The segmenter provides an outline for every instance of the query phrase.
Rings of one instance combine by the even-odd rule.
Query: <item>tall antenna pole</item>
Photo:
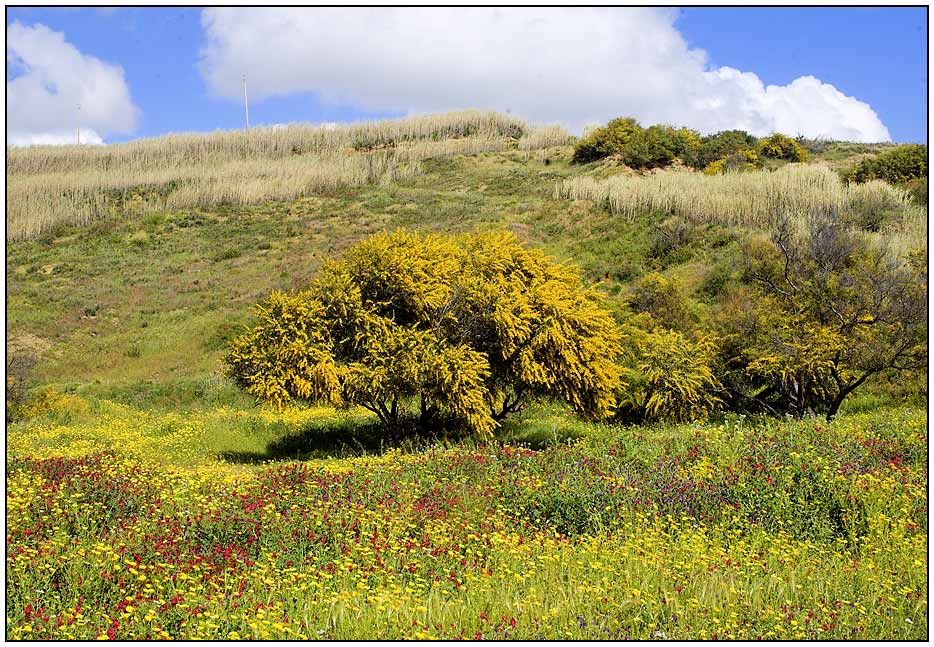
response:
[[[81,145],[80,134],[80,111],[81,107],[80,102],[77,106],[77,118],[76,133],[77,145]]]
[[[246,75],[244,72],[243,77],[243,87],[244,103],[245,113],[246,127],[247,131],[250,127],[249,122],[248,95],[247,97],[247,84]]]

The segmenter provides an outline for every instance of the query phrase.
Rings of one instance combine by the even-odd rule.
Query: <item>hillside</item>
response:
[[[467,137],[441,138],[456,135],[463,118],[455,114],[428,128],[429,117],[384,136],[377,126],[372,133],[301,130],[250,133],[245,143],[230,135],[175,138],[65,153],[51,148],[10,154],[10,205],[16,203],[18,177],[37,183],[57,174],[63,183],[96,169],[114,183],[125,182],[115,206],[77,227],[60,221],[31,239],[10,242],[8,249],[8,337],[14,348],[42,354],[34,374],[37,382],[69,385],[84,393],[121,398],[149,397],[146,393],[172,393],[188,406],[203,401],[204,384],[221,384],[216,377],[224,340],[249,316],[249,307],[272,289],[297,289],[307,282],[322,260],[372,232],[403,227],[426,231],[459,232],[493,228],[510,228],[523,240],[582,267],[587,278],[621,303],[621,287],[656,269],[682,280],[688,290],[696,288],[715,265],[729,265],[739,252],[734,219],[710,220],[693,227],[679,248],[659,259],[657,248],[670,215],[650,206],[620,216],[596,200],[564,200],[559,187],[634,173],[605,164],[570,165],[570,146],[542,148],[563,137],[559,132],[530,133],[515,140],[520,122],[471,114],[465,123],[480,123]],[[321,152],[352,160],[373,156],[381,141],[409,138],[405,151],[424,146],[405,177],[341,178],[326,186],[302,184],[294,200],[264,200],[262,195],[213,196],[202,206],[171,207],[171,197],[184,191],[176,176],[164,182],[111,175],[115,169],[166,168],[181,156],[199,160],[215,175],[190,181],[196,192],[211,191],[236,160],[249,157],[249,138],[266,142],[262,155],[273,161],[246,171],[251,186],[268,185],[283,162],[313,169]],[[924,238],[925,215],[905,213],[894,226],[913,240]],[[865,154],[872,147],[832,145],[825,154],[840,166]],[[703,195],[720,180],[693,174]],[[663,170],[646,181],[687,175]],[[310,152],[292,155],[300,140]],[[240,191],[243,180],[236,175],[229,184]],[[830,195],[822,185],[811,192]],[[745,223],[756,229],[765,222]],[[383,154],[398,155],[391,146]]]
[[[923,370],[879,375],[847,399],[835,420],[716,411],[710,419],[581,421],[564,405],[542,400],[507,418],[492,438],[441,427],[392,438],[361,408],[261,406],[225,375],[222,359],[229,341],[254,320],[250,308],[272,291],[305,289],[323,263],[372,233],[400,228],[445,234],[509,229],[525,244],[580,267],[586,283],[597,285],[633,353],[647,340],[670,339],[676,350],[709,348],[722,313],[746,308],[753,283],[745,273],[751,251],[765,249],[781,215],[800,230],[816,211],[875,250],[880,268],[911,266],[926,251],[927,211],[907,190],[878,181],[847,185],[839,173],[889,146],[830,143],[803,165],[771,161],[766,169],[709,176],[682,165],[638,173],[613,158],[574,165],[572,139],[560,128],[534,128],[509,116],[469,112],[334,129],[297,126],[237,133],[177,136],[100,148],[42,148],[8,151],[7,282],[7,639],[754,639],[925,639],[927,635],[927,391]]]

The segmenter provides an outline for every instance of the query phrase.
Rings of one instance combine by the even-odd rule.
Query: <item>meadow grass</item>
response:
[[[8,173],[20,175],[89,170],[139,170],[197,163],[262,158],[282,158],[307,154],[320,155],[339,154],[347,151],[389,147],[412,141],[440,141],[470,137],[491,139],[518,138],[526,133],[528,126],[521,120],[499,113],[470,110],[440,114],[342,125],[318,125],[297,123],[278,126],[261,126],[246,130],[219,131],[214,133],[175,134],[104,146],[37,146],[8,149]]]
[[[494,113],[464,112],[329,128],[295,125],[202,135],[175,135],[101,147],[35,147],[7,150],[7,240],[34,238],[60,225],[84,225],[108,215],[136,215],[164,210],[224,204],[237,205],[255,204],[267,200],[290,200],[342,188],[394,182],[418,174],[421,160],[502,150],[528,130],[522,121]],[[548,134],[535,138],[539,145],[548,143]]]
[[[504,441],[424,439],[405,448],[354,446],[344,441],[367,429],[366,415],[318,408],[280,412],[222,407],[190,412],[152,412],[74,395],[49,393],[8,434],[8,638],[228,638],[233,639],[500,638],[533,639],[861,638],[922,639],[926,638],[926,422],[922,410],[894,409],[840,418],[836,423],[727,420],[719,424],[626,428],[576,424],[561,409],[531,410],[504,431]],[[298,461],[276,448],[302,446],[325,450]]]

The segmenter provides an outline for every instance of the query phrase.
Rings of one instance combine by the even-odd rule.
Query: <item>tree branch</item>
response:
[[[495,420],[500,421],[510,414],[520,410],[524,406],[523,401],[524,397],[527,393],[526,389],[520,387],[516,392],[513,401],[510,403],[508,396],[504,397],[503,405],[500,411],[491,410],[491,415]]]

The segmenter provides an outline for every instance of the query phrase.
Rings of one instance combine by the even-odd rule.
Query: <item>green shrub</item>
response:
[[[668,126],[660,126],[656,125],[633,133],[626,145],[619,151],[625,164],[631,168],[638,169],[647,169],[664,167],[669,165],[677,158],[693,157],[696,153],[699,138],[696,132],[685,129],[677,130]]]
[[[924,179],[925,183],[924,195],[926,199],[926,182],[928,171],[928,155],[927,146],[919,144],[908,144],[891,149],[873,157],[862,160],[848,175],[849,179],[858,182],[863,182],[874,179],[883,180],[891,184],[904,183]]]
[[[619,152],[622,162],[633,169],[648,169],[668,166],[676,158],[672,139],[667,137],[667,133],[654,127],[648,129],[636,131],[625,146]]]
[[[684,262],[691,256],[689,246],[694,238],[694,225],[681,217],[672,217],[655,226],[649,242],[648,257],[660,261],[664,265],[669,265]]]
[[[720,298],[726,291],[726,289],[732,278],[732,273],[729,267],[723,263],[717,263],[706,273],[698,288],[699,293],[708,299],[713,300]]]
[[[699,145],[696,154],[690,158],[690,165],[696,169],[703,169],[712,163],[725,158],[732,154],[742,150],[755,149],[758,144],[758,140],[747,132],[740,130],[729,130],[700,138]]]
[[[635,169],[648,169],[668,166],[677,158],[688,160],[693,160],[700,145],[700,137],[697,132],[686,128],[676,129],[670,126],[656,125],[643,129],[634,118],[618,118],[608,123],[606,127],[598,128],[588,132],[575,146],[573,161],[579,163],[591,162],[613,155],[619,156],[624,164]]]
[[[881,180],[871,180],[861,184],[851,185],[850,198],[842,215],[845,221],[867,231],[878,232],[889,222],[896,221],[906,208],[908,201],[907,195],[896,190]]]
[[[809,156],[808,152],[803,146],[793,139],[780,133],[775,133],[769,137],[762,139],[759,144],[759,152],[763,157],[794,162],[806,162]]]
[[[915,204],[927,208],[928,204],[928,180],[926,176],[925,177],[915,179],[905,183],[905,187]]]
[[[615,258],[613,262],[604,272],[604,279],[622,283],[628,282],[643,274],[645,270],[641,264],[635,260],[631,258],[623,256],[624,257]]]
[[[674,136],[676,139],[676,156],[685,164],[689,166],[693,166],[700,151],[702,140],[700,133],[692,129],[686,128],[680,128],[674,131]]]
[[[647,313],[652,316],[653,323],[667,328],[683,330],[688,327],[690,316],[680,284],[677,280],[667,278],[659,273],[650,273],[643,277],[633,286],[629,299],[630,308],[637,313]]]
[[[628,142],[635,132],[642,130],[637,121],[632,118],[618,118],[609,122],[605,127],[593,129],[585,134],[575,145],[572,161],[576,163],[588,163],[619,153]]]
[[[220,250],[211,257],[214,262],[221,262],[225,260],[228,260],[239,257],[242,253],[240,249],[236,247],[231,247]]]

